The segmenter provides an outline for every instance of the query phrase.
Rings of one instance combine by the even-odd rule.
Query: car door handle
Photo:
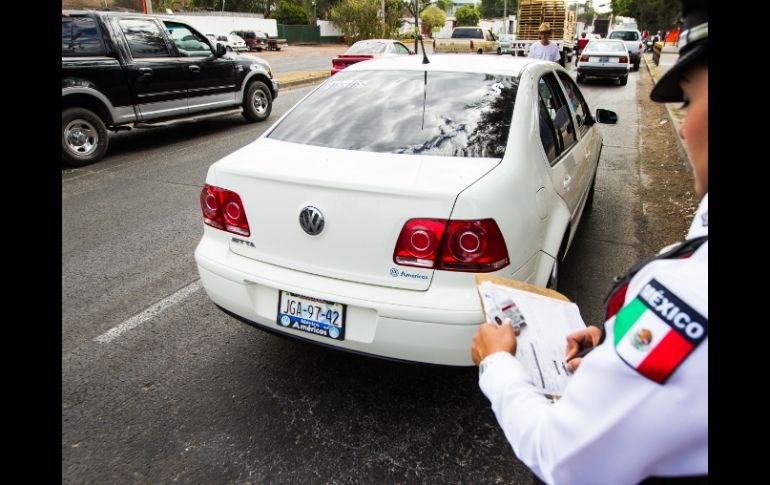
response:
[[[566,176],[563,181],[563,186],[565,190],[569,190],[569,188],[571,184],[572,177],[570,176]]]
[[[200,67],[196,65],[191,65],[188,67],[191,72],[200,72]]]
[[[144,67],[146,68],[141,68],[139,69],[140,75],[145,76],[150,76],[153,74],[153,70],[150,68]]]

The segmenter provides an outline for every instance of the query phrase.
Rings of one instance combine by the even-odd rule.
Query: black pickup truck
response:
[[[116,131],[142,127],[162,126],[177,122],[240,113],[250,122],[264,121],[270,115],[279,87],[267,62],[255,57],[225,55],[225,48],[219,43],[215,48],[206,37],[187,24],[169,17],[124,13],[84,11],[62,11],[62,161],[71,166],[82,166],[101,160],[109,147],[107,130]]]

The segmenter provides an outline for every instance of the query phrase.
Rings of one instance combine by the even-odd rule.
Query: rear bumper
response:
[[[314,343],[347,351],[400,360],[454,366],[471,366],[470,348],[473,335],[484,318],[479,304],[477,309],[454,309],[449,306],[458,298],[452,298],[450,291],[440,295],[429,295],[430,291],[399,290],[426,299],[425,307],[400,306],[398,301],[379,301],[383,293],[394,293],[378,287],[369,287],[372,296],[367,299],[345,294],[344,287],[355,284],[307,274],[255,261],[230,253],[227,257],[240,262],[235,266],[223,263],[207,256],[206,242],[202,241],[194,253],[202,284],[210,299],[218,306],[256,327]],[[344,340],[337,340],[283,327],[276,322],[280,289],[307,296],[347,305]],[[429,300],[436,301],[436,296],[440,296],[446,307],[438,308],[430,306]],[[302,286],[297,286],[298,277],[305,281]]]
[[[622,77],[628,75],[629,69],[624,67],[622,68],[596,67],[578,67],[578,73],[586,76],[603,77]]]

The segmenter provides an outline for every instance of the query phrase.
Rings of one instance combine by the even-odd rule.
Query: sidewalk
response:
[[[675,136],[679,150],[683,158],[689,160],[689,154],[686,145],[679,135],[679,131],[683,122],[685,111],[679,108],[679,103],[664,103],[669,116],[669,121]],[[654,83],[657,84],[658,80],[665,74],[669,67],[665,65],[655,65],[651,53],[644,53],[643,58]],[[688,170],[691,170],[690,164],[687,165]]]

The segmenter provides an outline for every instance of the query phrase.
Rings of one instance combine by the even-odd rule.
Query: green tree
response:
[[[634,17],[640,30],[661,31],[669,30],[673,29],[681,14],[681,4],[678,2],[673,2],[665,0],[612,0],[611,4],[613,14],[628,17]]]
[[[478,26],[480,18],[480,13],[478,9],[474,6],[470,5],[464,5],[458,9],[455,13],[455,17],[457,22],[457,26]]]
[[[380,13],[383,0],[340,0],[332,9],[329,17],[332,22],[348,39],[349,44],[368,38],[390,38],[395,37],[402,23],[401,14],[403,7],[403,2],[396,0],[385,0],[385,10],[384,21]]]
[[[276,20],[278,24],[289,25],[305,25],[309,23],[308,15],[305,9],[289,0],[281,0],[273,16]]]
[[[518,7],[518,0],[508,0],[504,2],[504,0],[481,0],[479,10],[482,18],[496,18],[504,16],[504,11],[509,15],[515,15]]]
[[[446,22],[446,15],[444,11],[434,5],[430,5],[421,12],[420,17],[424,25],[431,31],[432,31],[435,26],[443,27]]]
[[[453,4],[451,0],[436,0],[435,2],[435,6],[445,12],[449,12],[452,8]]]

